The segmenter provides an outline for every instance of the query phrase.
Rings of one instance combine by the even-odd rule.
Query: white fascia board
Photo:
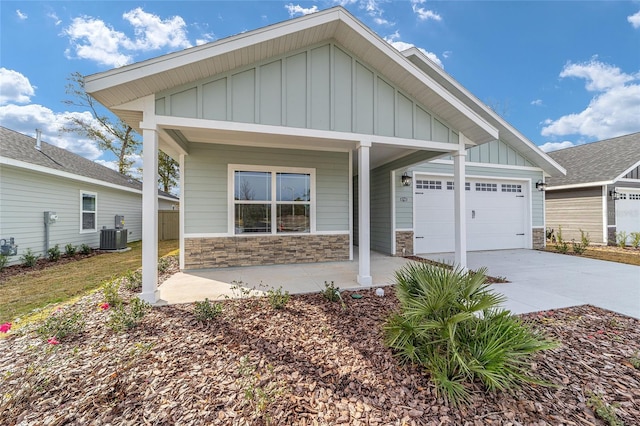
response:
[[[175,198],[161,195],[158,195],[158,198],[161,199],[174,202],[179,202],[180,200],[179,198]]]
[[[637,162],[628,168],[619,175],[613,179],[613,181],[617,181],[623,179],[625,175],[629,173],[633,170],[638,167],[640,167],[640,161]]]
[[[62,171],[57,170],[38,165],[4,157],[0,157],[0,164],[29,170],[77,181],[84,183],[92,184],[133,193],[142,194],[142,191],[137,189],[110,183],[100,180]]]
[[[336,141],[341,141],[348,144],[347,149],[356,148],[353,144],[357,144],[363,141],[369,141],[374,144],[391,145],[401,148],[431,150],[443,152],[453,152],[458,150],[458,145],[448,143],[365,134],[301,128],[237,122],[166,116],[157,116],[157,125],[162,128],[170,128],[179,130],[192,128],[207,129],[214,131],[224,131],[253,134],[258,135],[265,134]],[[236,144],[236,141],[231,141],[227,144]],[[317,146],[311,149],[319,149]]]
[[[427,66],[459,91],[471,103],[476,107],[479,108],[499,125],[503,127],[506,131],[510,133],[541,159],[564,175],[566,175],[566,170],[558,163],[549,156],[511,125],[487,106],[474,95],[461,85],[440,67],[428,58],[416,47],[413,47],[401,52],[405,57],[414,56],[421,60]]]
[[[613,184],[615,181],[601,181],[599,182],[592,182],[577,184],[562,185],[558,186],[548,187],[544,190],[547,191],[561,190],[570,189],[576,189],[592,187],[607,185]]]

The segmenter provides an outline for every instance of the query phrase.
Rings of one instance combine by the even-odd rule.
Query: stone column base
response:
[[[396,256],[408,256],[414,254],[414,250],[413,243],[414,235],[413,231],[395,231],[396,241],[396,245],[395,250]]]

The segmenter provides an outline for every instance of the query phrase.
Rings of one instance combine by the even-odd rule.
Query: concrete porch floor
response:
[[[356,281],[358,271],[357,252],[352,261],[260,266],[220,268],[183,271],[176,273],[159,286],[160,304],[192,303],[206,299],[219,300],[234,296],[233,282],[242,282],[242,287],[247,290],[255,288],[257,294],[261,294],[272,288],[276,289],[280,287],[292,294],[319,292],[325,288],[324,283],[333,281],[335,286],[343,290],[369,288],[359,285]],[[371,287],[387,286],[393,283],[394,273],[409,261],[400,257],[394,257],[371,251],[371,271],[373,283]],[[239,295],[237,289],[234,294]]]

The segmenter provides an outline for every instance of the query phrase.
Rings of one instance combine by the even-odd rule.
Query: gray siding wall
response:
[[[470,176],[483,176],[510,179],[531,179],[532,183],[531,185],[532,227],[540,227],[544,226],[544,193],[535,189],[535,182],[542,178],[542,171],[503,168],[479,167],[467,164],[466,169],[466,174]],[[398,183],[396,193],[396,228],[405,229],[413,229],[413,214],[412,191],[411,187],[403,187]],[[453,165],[441,163],[425,163],[418,166],[412,167],[410,171],[425,173],[448,174],[453,175]],[[404,170],[398,170],[396,173],[396,181],[399,182],[401,176]],[[402,197],[407,198],[408,202],[401,202]]]
[[[546,222],[548,228],[553,228],[556,233],[561,225],[563,239],[570,242],[572,238],[579,242],[581,237],[580,229],[588,233],[591,241],[595,243],[604,243],[607,237],[603,235],[603,223],[602,186],[576,189],[570,190],[546,191]]]
[[[103,226],[114,228],[115,215],[120,214],[125,216],[125,227],[129,230],[128,241],[136,241],[141,239],[142,218],[142,195],[91,184],[9,166],[2,166],[0,174],[0,238],[7,239],[14,237],[18,246],[18,255],[9,257],[10,264],[20,263],[19,259],[29,248],[38,255],[44,255],[44,242],[45,238],[43,217],[44,211],[55,211],[60,219],[50,226],[49,248],[59,244],[61,251],[69,243],[76,245],[87,244],[96,249],[99,245],[100,230]],[[97,232],[80,233],[80,190],[97,193]]]
[[[184,185],[181,202],[185,202],[185,233],[228,233],[228,164],[258,165],[262,166],[316,168],[316,228],[317,232],[330,231],[349,231],[349,156],[347,152],[334,152],[299,150],[273,149],[225,145],[192,143],[189,155],[185,159]]]
[[[420,105],[408,94],[402,92],[346,50],[334,44],[323,44],[213,77],[176,88],[156,95],[156,114],[163,115],[253,123],[392,136],[444,142],[457,143],[457,137],[447,124]]]

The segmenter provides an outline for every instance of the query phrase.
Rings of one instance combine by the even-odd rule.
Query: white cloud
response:
[[[531,101],[530,104],[536,106],[541,106],[543,105],[543,101],[541,99],[538,99]]]
[[[442,52],[442,56],[446,59],[447,59],[454,53],[451,51],[447,51],[449,50]]]
[[[638,12],[634,14],[627,17],[627,21],[634,27],[632,28],[640,28],[640,11],[638,11]]]
[[[411,0],[412,5],[412,9],[417,16],[418,20],[425,21],[430,20],[441,21],[442,17],[437,13],[431,10],[423,9],[425,8],[418,6],[425,3],[425,0]]]
[[[186,48],[191,47],[187,37],[185,21],[180,16],[175,16],[169,19],[162,20],[159,16],[145,12],[139,7],[123,14],[123,18],[127,21],[134,27],[135,41],[134,40],[135,49],[144,51],[161,49],[165,47],[174,48]]]
[[[69,37],[71,47],[64,53],[70,58],[74,57],[91,60],[104,65],[116,67],[128,64],[133,61],[135,53],[166,48],[173,49],[187,48],[191,46],[187,37],[186,22],[178,16],[163,20],[156,15],[145,12],[139,7],[123,14],[123,19],[133,27],[134,38],[129,38],[125,33],[116,30],[102,20],[87,16],[76,17],[68,27],[64,29],[63,34]]]
[[[545,126],[540,133],[544,136],[576,134],[599,139],[604,139],[640,131],[640,76],[640,72],[633,75],[622,72],[618,67],[602,63],[592,58],[591,62],[580,64],[567,64],[560,74],[562,78],[571,77],[584,78],[586,82],[585,87],[588,91],[597,92],[586,108],[582,112],[568,114],[554,120],[548,119],[544,121]]]
[[[548,142],[538,147],[544,152],[550,152],[575,146],[574,142],[568,141],[565,141],[561,142]]]
[[[28,78],[16,71],[7,69],[3,67],[0,70],[0,106],[10,102],[13,102],[22,104],[30,102],[30,98],[35,95],[36,86],[32,86]]]
[[[57,26],[61,24],[62,23],[62,19],[61,21],[56,14],[52,12],[47,14],[47,17],[53,20],[55,25]]]
[[[310,8],[303,8],[302,6],[298,5],[294,5],[291,3],[286,5],[285,6],[285,7],[288,11],[290,17],[293,17],[297,15],[306,15],[314,13],[318,11],[318,7],[315,5]]]
[[[0,122],[3,126],[27,135],[35,136],[35,128],[42,129],[43,141],[61,147],[91,160],[94,160],[102,156],[103,152],[99,149],[94,141],[83,138],[71,133],[60,134],[60,130],[65,124],[69,122],[69,117],[75,115],[81,115],[85,119],[91,119],[90,112],[69,112],[57,113],[48,108],[41,105],[31,104],[22,106],[11,104],[10,105],[0,106]]]
[[[18,18],[18,19],[22,20],[26,20],[28,17],[28,15],[22,12],[18,9],[16,10],[16,14]]]
[[[391,35],[384,38],[385,42],[386,41],[399,51],[401,52],[408,49],[416,46],[412,44],[404,42],[399,40],[400,36],[399,32],[397,31]],[[426,56],[435,63],[442,68],[444,67],[441,61],[435,53],[430,52],[418,47],[418,51],[419,50]]]
[[[198,46],[208,43],[214,40],[215,39],[215,35],[211,33],[204,33],[201,38],[197,38],[195,43]]]
[[[127,38],[125,34],[107,26],[103,21],[89,17],[88,16],[78,17],[73,19],[72,24],[63,31],[69,38],[77,58],[91,60],[104,65],[116,67],[126,65],[132,61],[132,56],[127,54],[121,53],[120,50],[124,45],[129,48],[133,47],[132,42]],[[71,51],[67,49],[66,53],[67,57],[72,58]]]

